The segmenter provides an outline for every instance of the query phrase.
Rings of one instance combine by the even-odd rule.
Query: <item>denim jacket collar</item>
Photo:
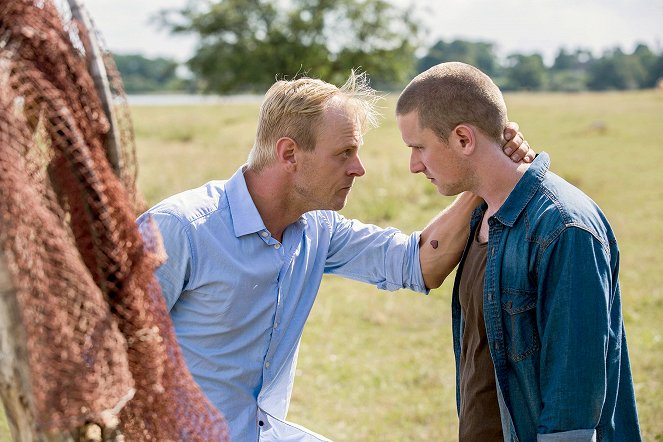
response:
[[[505,202],[495,214],[493,217],[506,226],[512,227],[531,199],[540,187],[543,180],[550,166],[550,159],[547,153],[541,152],[535,159],[516,185],[508,197]]]

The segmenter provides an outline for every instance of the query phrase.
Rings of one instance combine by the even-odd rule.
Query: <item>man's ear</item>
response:
[[[297,143],[291,138],[287,137],[283,137],[278,139],[276,143],[276,157],[277,163],[289,170],[295,168],[297,163],[296,152],[298,149]]]
[[[459,151],[465,155],[469,155],[473,153],[477,143],[476,135],[472,126],[465,124],[459,124],[451,131],[450,140],[459,150]]]

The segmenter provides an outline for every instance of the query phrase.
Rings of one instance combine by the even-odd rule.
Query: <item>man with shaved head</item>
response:
[[[412,80],[399,97],[396,113],[403,140],[411,149],[410,172],[424,174],[444,196],[471,190],[486,202],[474,212],[470,224],[470,232],[455,280],[452,298],[453,334],[457,373],[457,396],[460,441],[636,441],[641,440],[623,322],[618,274],[619,252],[612,229],[598,206],[585,194],[550,171],[550,158],[543,152],[531,163],[512,163],[502,153],[502,128],[507,120],[507,109],[499,88],[480,70],[463,63],[443,63],[427,70]]]

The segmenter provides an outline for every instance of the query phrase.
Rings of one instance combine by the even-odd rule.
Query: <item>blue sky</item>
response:
[[[432,43],[441,37],[448,41],[457,38],[495,42],[500,55],[505,56],[513,52],[528,53],[541,52],[550,63],[560,46],[572,49],[581,46],[599,55],[606,49],[618,46],[630,52],[638,41],[647,43],[651,48],[663,53],[663,0],[533,0],[526,2],[518,0],[421,0],[415,3],[421,11],[422,23],[430,29],[429,39]],[[150,23],[149,19],[160,9],[182,7],[187,0],[88,0],[84,1],[110,49],[117,52],[138,52],[150,56],[165,56],[184,61],[194,52],[195,37],[172,36]],[[399,5],[407,5],[409,0],[392,0]]]

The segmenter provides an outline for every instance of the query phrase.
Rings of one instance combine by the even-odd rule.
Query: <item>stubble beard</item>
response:
[[[324,199],[320,198],[319,193],[306,184],[295,184],[293,188],[298,204],[302,209],[303,212],[306,212],[316,210],[338,210],[333,206],[337,206],[332,202],[331,198],[326,198]]]

